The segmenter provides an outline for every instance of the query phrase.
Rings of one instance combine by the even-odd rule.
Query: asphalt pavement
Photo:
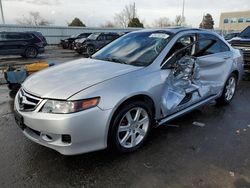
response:
[[[0,187],[119,187],[169,187],[173,188],[177,187],[186,188],[196,187],[207,188],[224,188],[238,187],[236,188],[250,187],[250,81],[242,81],[239,86],[237,93],[231,104],[226,106],[219,106],[213,103],[194,111],[171,122],[167,125],[152,130],[150,137],[143,147],[137,151],[129,154],[118,154],[108,150],[99,151],[91,153],[74,156],[64,156],[50,149],[37,144],[25,138],[21,131],[15,123],[13,115],[13,99],[16,93],[9,91],[6,85],[0,85]]]

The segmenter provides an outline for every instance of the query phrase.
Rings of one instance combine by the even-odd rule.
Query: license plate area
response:
[[[21,114],[20,114],[16,111],[14,111],[14,117],[17,124],[22,130],[24,130],[26,126],[24,124],[23,118]]]

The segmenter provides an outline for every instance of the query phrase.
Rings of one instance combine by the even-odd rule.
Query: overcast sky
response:
[[[56,25],[65,25],[75,17],[79,17],[87,26],[99,26],[109,20],[113,21],[114,13],[119,13],[124,7],[124,6],[135,2],[139,18],[143,21],[145,25],[151,25],[154,21],[156,19],[160,17],[167,17],[173,20],[177,14],[181,14],[182,8],[182,0],[2,0],[6,22],[11,24],[16,23],[16,20],[21,17],[26,15],[30,11],[39,11],[43,17],[51,21]],[[192,25],[194,27],[198,27],[204,13],[211,13],[214,18],[217,27],[219,23],[219,17],[221,12],[250,10],[250,0],[186,0],[185,13],[186,20],[188,25]]]

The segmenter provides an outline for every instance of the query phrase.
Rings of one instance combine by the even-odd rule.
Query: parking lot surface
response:
[[[250,102],[249,98],[250,94],[250,81],[242,81],[239,86],[238,92],[230,105],[221,107],[213,103],[194,111],[171,122],[166,126],[162,126],[156,129],[153,129],[149,138],[144,147],[135,152],[128,154],[117,154],[109,150],[100,151],[76,156],[64,156],[52,150],[39,145],[25,138],[21,131],[15,123],[12,111],[15,92],[9,91],[6,85],[0,85],[0,187],[117,187],[181,187],[185,188],[198,187],[210,188],[225,187],[235,187],[239,188],[244,187],[250,187]],[[81,57],[70,51],[55,50],[58,56],[47,53],[41,56],[42,60],[56,61],[59,63]],[[14,63],[25,61],[22,59],[18,60],[10,57],[4,61],[10,63],[11,59]],[[194,122],[200,122],[194,126]],[[3,58],[0,63],[4,63]]]

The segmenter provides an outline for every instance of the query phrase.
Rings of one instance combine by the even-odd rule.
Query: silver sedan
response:
[[[141,30],[127,34],[111,43],[96,53],[91,57],[66,63],[44,70],[32,75],[24,82],[15,99],[15,119],[25,136],[35,142],[55,150],[65,155],[71,155],[89,152],[110,147],[121,152],[130,152],[139,148],[145,141],[153,127],[164,125],[169,121],[215,99],[220,104],[229,104],[233,97],[242,74],[243,62],[241,53],[237,50],[232,48],[223,38],[216,34],[205,30],[182,28],[169,28],[171,29],[147,30]]]

